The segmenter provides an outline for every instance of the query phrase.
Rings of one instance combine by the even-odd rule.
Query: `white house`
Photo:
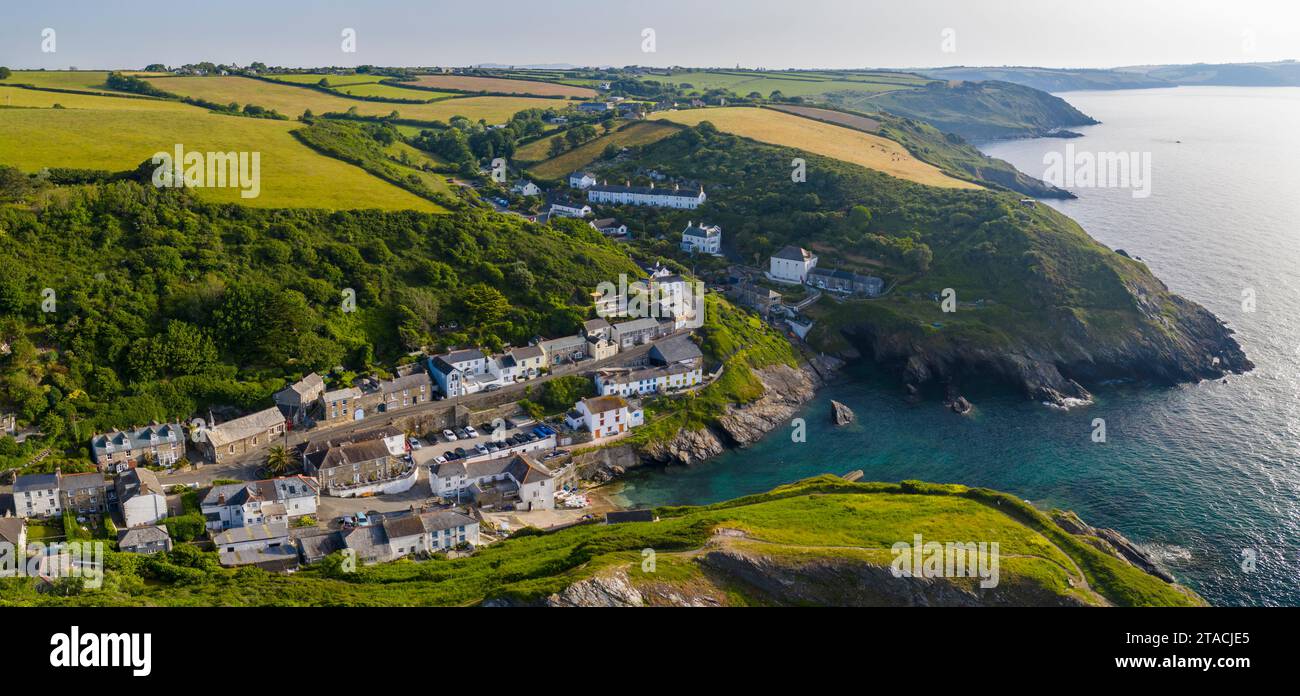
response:
[[[274,479],[213,486],[201,503],[201,511],[205,517],[207,526],[211,530],[222,530],[260,524],[286,523],[290,520],[307,515],[315,515],[319,499],[319,485],[316,480],[306,476],[288,476]]]
[[[20,475],[15,478],[13,488],[14,512],[19,518],[46,517],[57,516],[63,512],[60,491],[60,477],[58,473]]]
[[[622,223],[615,218],[603,218],[589,223],[592,228],[609,237],[625,237],[628,233],[628,229],[627,225]]]
[[[715,255],[720,253],[722,237],[721,226],[689,223],[682,236],[681,250],[690,253],[701,253]]]
[[[489,373],[488,358],[479,349],[464,349],[429,358],[429,372],[443,394],[449,397],[463,396],[479,389],[471,378]]]
[[[577,202],[562,200],[555,200],[551,202],[548,212],[551,217],[584,218],[592,215],[592,210],[589,205]]]
[[[770,269],[767,275],[772,280],[785,283],[803,284],[809,272],[817,265],[818,257],[802,247],[786,246],[775,255],[770,258]]]
[[[570,187],[584,190],[599,183],[593,175],[587,172],[574,172],[569,175],[568,179]]]
[[[571,427],[585,429],[591,432],[594,440],[619,435],[643,424],[645,418],[640,407],[631,407],[625,399],[619,396],[599,396],[580,400],[573,411],[566,415],[566,423]]]
[[[546,365],[546,357],[542,348],[538,346],[524,346],[518,348],[514,348],[489,362],[489,371],[502,383],[508,383],[533,379],[540,375],[541,371]]]
[[[418,554],[448,550],[463,544],[477,547],[480,543],[479,523],[474,519],[450,510],[440,510],[385,519],[382,523],[392,559]]]
[[[155,524],[169,515],[165,495],[156,475],[153,471],[142,468],[136,468],[120,475],[116,484],[119,504],[126,528]]]
[[[670,188],[643,187],[608,185],[601,184],[586,188],[589,203],[612,205],[631,205],[685,209],[696,209],[706,201],[707,197],[702,186],[698,190],[684,189],[677,186]]]
[[[512,188],[513,193],[524,196],[539,196],[542,191],[536,184],[528,180],[519,180]]]
[[[594,379],[597,393],[602,396],[619,396],[624,397],[666,392],[696,386],[703,382],[702,368],[698,366],[675,365],[667,368],[650,368],[634,370],[616,369],[598,371]]]
[[[430,468],[430,488],[434,495],[445,497],[457,497],[461,495],[478,496],[486,488],[494,487],[498,484],[504,484],[510,501],[517,498],[519,505],[528,510],[552,509],[554,505],[554,476],[551,471],[539,463],[530,454],[522,454],[474,461],[459,460],[436,465]]]

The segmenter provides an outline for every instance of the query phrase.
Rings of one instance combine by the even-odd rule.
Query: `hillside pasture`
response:
[[[783,112],[847,127],[869,133],[874,133],[879,130],[880,122],[866,116],[821,108],[804,106],[781,104],[774,104],[767,107]]]
[[[424,87],[472,92],[544,96],[558,96],[590,99],[596,96],[596,90],[585,87],[530,80],[454,75],[424,75],[419,77],[412,83]]]
[[[32,173],[46,167],[59,167],[121,171],[133,169],[160,151],[172,152],[178,142],[188,151],[260,152],[260,196],[244,200],[236,188],[198,188],[195,193],[205,199],[263,207],[304,207],[333,209],[440,210],[439,206],[377,178],[352,165],[314,152],[297,141],[289,132],[302,125],[294,122],[220,115],[168,101],[161,104],[188,109],[188,114],[170,109],[147,110],[77,109],[0,109],[0,131],[7,135],[0,139],[0,162]],[[116,98],[115,102],[135,102]]]
[[[116,93],[105,85],[109,72],[100,70],[72,71],[14,70],[8,79],[0,81],[0,85],[13,84],[27,84],[42,88],[91,91],[111,94]],[[161,73],[148,73],[141,71],[122,71],[123,74],[143,77],[148,76],[161,75]]]
[[[936,187],[974,189],[980,186],[948,176],[937,167],[917,159],[898,143],[875,135],[765,108],[726,107],[656,113],[652,117],[690,126],[709,121],[721,131],[771,144],[800,149],[879,171],[901,179]]]
[[[916,87],[926,83],[927,79],[907,73],[879,72],[831,72],[809,71],[773,72],[743,71],[696,71],[645,74],[644,79],[673,84],[679,87],[689,84],[688,92],[701,93],[711,89],[727,89],[741,96],[756,92],[766,97],[776,90],[788,97],[792,96],[809,97],[843,91],[875,93]]]
[[[528,169],[537,177],[552,179],[559,178],[584,167],[599,158],[607,146],[629,147],[656,142],[677,133],[679,129],[670,125],[653,121],[633,122],[622,129],[588,142],[551,159],[546,158],[550,144],[550,138],[544,138],[520,148],[516,153],[516,159],[531,161],[537,158],[546,160]]]
[[[173,77],[152,79],[151,83],[163,90],[180,95],[195,97],[221,104],[235,102],[241,105],[252,104],[277,111],[287,116],[296,117],[309,109],[316,114],[345,112],[355,107],[359,115],[386,116],[396,109],[403,119],[446,122],[455,116],[462,116],[473,121],[483,119],[490,123],[503,123],[519,111],[532,108],[561,108],[565,103],[550,99],[519,97],[472,97],[452,99],[425,104],[398,104],[364,101],[328,94],[318,90],[235,76],[215,77]]]
[[[123,96],[80,94],[48,91],[9,86],[0,83],[0,107],[25,108],[41,108],[48,109],[57,104],[67,109],[97,109],[117,111],[171,111],[191,113],[202,113],[202,109],[173,100],[145,98],[132,98]]]

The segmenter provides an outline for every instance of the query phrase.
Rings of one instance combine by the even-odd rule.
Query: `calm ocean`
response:
[[[1182,581],[1217,605],[1300,605],[1300,193],[1300,88],[1206,88],[1064,93],[1061,97],[1102,122],[1074,140],[1043,139],[990,144],[982,149],[1037,177],[1045,173],[1044,153],[1075,151],[1151,153],[1151,196],[1136,199],[1128,189],[1075,189],[1079,200],[1049,203],[1081,223],[1096,240],[1140,258],[1174,291],[1207,307],[1232,326],[1257,369],[1249,375],[1176,388],[1088,384],[1098,403],[1068,412],[1050,410],[995,385],[966,385],[964,392],[976,405],[974,417],[962,418],[943,410],[935,399],[919,405],[905,405],[896,381],[866,365],[851,368],[807,407],[808,442],[796,443],[779,430],[749,449],[731,452],[700,465],[639,473],[628,478],[621,494],[632,505],[708,503],[760,491],[810,475],[864,469],[867,480],[920,479],[991,487],[1020,495],[1039,506],[1076,510],[1090,525],[1116,528],[1149,551]],[[828,423],[831,398],[852,406],[860,422],[839,430]],[[1106,419],[1107,442],[1092,442],[1092,419]],[[1243,309],[1244,292],[1254,298],[1254,312]],[[1255,558],[1252,571],[1242,568],[1245,557]]]

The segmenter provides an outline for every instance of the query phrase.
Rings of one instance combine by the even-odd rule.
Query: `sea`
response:
[[[1072,509],[1091,525],[1116,529],[1144,549],[1179,580],[1216,605],[1300,606],[1300,127],[1300,88],[1181,87],[1164,89],[1072,92],[1058,95],[1102,123],[1078,130],[1083,137],[1034,139],[980,144],[981,150],[1037,177],[1049,176],[1052,162],[1087,163],[1087,155],[1124,153],[1150,174],[1127,182],[1075,177],[1076,200],[1042,202],[1074,218],[1099,242],[1142,259],[1171,290],[1206,307],[1229,324],[1257,369],[1246,375],[1174,387],[1132,383],[1088,384],[1096,403],[1066,411],[1049,408],[996,383],[962,385],[975,408],[966,418],[944,410],[935,396],[920,404],[906,403],[896,378],[866,363],[849,366],[797,415],[806,422],[806,439],[798,443],[791,429],[778,429],[759,442],[700,464],[642,470],[627,477],[616,496],[626,505],[705,504],[766,490],[811,475],[863,470],[866,480],[953,482],[1005,490],[1044,508]],[[830,400],[845,402],[857,415],[857,423],[841,428],[830,424]],[[1104,438],[1098,438],[1097,418],[1105,422]]]

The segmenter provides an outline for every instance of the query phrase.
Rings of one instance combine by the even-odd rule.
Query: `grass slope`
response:
[[[414,80],[413,84],[423,87],[471,92],[544,96],[560,96],[587,99],[594,98],[598,93],[593,89],[583,87],[531,80],[521,80],[487,77],[456,75],[421,75]]]
[[[178,142],[190,151],[252,151],[261,152],[261,190],[259,198],[241,199],[236,189],[197,189],[197,195],[208,200],[241,203],[257,207],[294,207],[439,211],[441,207],[374,177],[359,168],[315,152],[296,141],[289,132],[303,125],[292,122],[219,115],[173,102],[84,97],[101,103],[112,102],[113,109],[0,109],[0,130],[15,137],[0,138],[0,162],[31,172],[50,166],[117,171],[132,169],[159,151],[171,152]],[[160,105],[160,110],[117,110],[118,102],[131,109],[139,102]],[[56,101],[75,95],[53,95]]]
[[[550,145],[550,138],[543,138],[521,147],[515,154],[515,158],[524,162],[544,160],[528,168],[537,177],[549,179],[559,178],[588,165],[600,157],[608,146],[633,147],[652,143],[677,133],[679,129],[668,124],[650,121],[632,123],[623,128],[579,146],[553,158],[546,159]]]
[[[765,72],[747,71],[695,71],[665,73],[651,73],[644,78],[675,85],[689,92],[701,93],[713,89],[725,89],[743,97],[755,91],[766,97],[777,90],[788,97],[795,96],[806,97],[840,91],[865,94],[872,94],[917,86],[927,83],[928,79],[913,74],[889,72],[814,71]]]
[[[604,571],[622,568],[637,584],[653,582],[688,588],[702,576],[692,551],[708,545],[715,530],[724,528],[743,531],[745,544],[780,564],[827,558],[886,568],[892,545],[920,533],[925,540],[943,542],[998,541],[1002,558],[999,589],[1013,598],[1067,597],[1093,605],[1194,605],[1204,603],[1191,592],[1153,577],[1067,533],[1041,513],[1010,496],[985,489],[923,484],[859,484],[824,475],[769,492],[712,506],[660,509],[660,522],[583,526],[547,534],[526,534],[481,549],[471,557],[455,560],[401,561],[339,574],[333,562],[286,577],[249,569],[233,571],[217,568],[214,555],[187,548],[167,556],[144,557],[110,553],[104,587],[65,598],[37,592],[31,579],[0,579],[0,605],[391,605],[472,605],[488,600],[536,601]],[[733,578],[734,604],[763,600],[762,595]],[[655,548],[659,566],[653,574],[639,572],[640,549]],[[868,594],[871,587],[830,588],[848,600]],[[988,597],[965,578],[950,581],[982,597]]]
[[[887,139],[857,130],[773,110],[741,107],[726,107],[661,113],[654,116],[692,127],[704,121],[712,122],[719,130],[770,144],[797,148],[879,171],[907,181],[945,188],[978,189],[978,185],[949,176],[937,167],[920,161],[899,144]]]
[[[178,95],[195,97],[222,104],[235,102],[241,105],[254,104],[295,118],[309,109],[318,115],[331,112],[345,112],[354,107],[360,115],[386,116],[396,109],[402,118],[425,121],[447,121],[456,116],[463,116],[473,121],[484,119],[491,123],[504,123],[513,114],[526,109],[561,107],[564,103],[553,99],[521,97],[474,97],[447,100],[426,104],[399,104],[356,100],[324,93],[317,90],[236,76],[174,77],[152,79],[150,83],[162,90]]]

